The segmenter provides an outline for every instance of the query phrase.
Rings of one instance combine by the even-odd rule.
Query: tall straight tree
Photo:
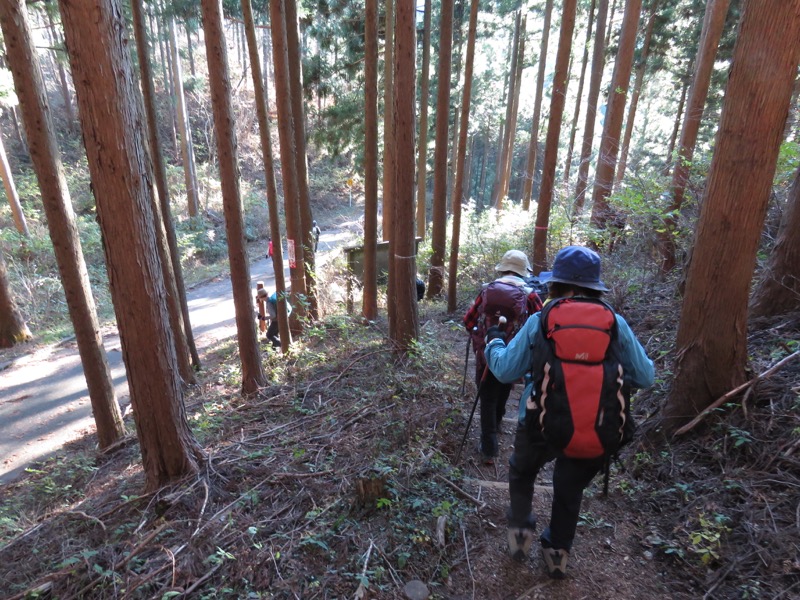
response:
[[[643,0],[626,0],[625,10],[613,75],[610,86],[609,100],[604,120],[604,125],[598,158],[592,199],[593,203],[591,218],[592,225],[598,229],[603,229],[609,216],[609,210],[607,199],[611,192],[616,167],[622,124],[631,75],[636,38]]]
[[[446,249],[447,172],[449,107],[450,101],[450,83],[452,55],[453,0],[442,0],[441,6],[439,55],[438,60],[438,80],[434,161],[433,216],[431,245],[432,249],[431,263],[428,280],[427,297],[434,298],[442,294],[444,273],[444,260]]]
[[[428,114],[430,77],[429,77],[431,46],[431,24],[432,0],[424,0],[423,37],[422,45],[423,51],[420,79],[420,103],[417,171],[416,235],[421,238],[425,237],[427,222],[427,161],[428,139]]]
[[[751,303],[751,316],[774,316],[800,310],[800,170],[798,170],[790,190],[776,241]]]
[[[169,44],[171,52],[172,78],[175,100],[175,109],[181,148],[184,171],[184,180],[187,198],[187,209],[189,217],[196,217],[199,213],[199,203],[194,155],[191,132],[183,85],[181,63],[177,38],[175,31],[174,18],[170,16],[168,20]]]
[[[148,489],[156,489],[172,480],[196,472],[203,453],[188,428],[174,347],[174,333],[170,327],[165,301],[166,289],[156,247],[157,228],[151,208],[153,190],[144,134],[140,126],[143,119],[136,89],[121,3],[117,0],[89,4],[59,0],[69,57],[76,88],[82,131],[103,239],[112,298],[116,314]]]
[[[653,34],[656,17],[659,8],[660,0],[651,0],[650,13],[645,30],[639,62],[636,67],[635,76],[628,111],[623,140],[616,172],[614,187],[618,187],[624,178],[635,119],[643,85]]]
[[[461,118],[454,191],[452,198],[453,229],[451,239],[451,250],[449,262],[448,287],[448,312],[454,312],[456,308],[456,287],[460,238],[461,208],[464,192],[464,175],[471,96],[474,56],[478,14],[478,0],[471,0],[464,79],[464,84],[461,109]]]
[[[509,159],[514,144],[515,132],[513,128],[514,118],[513,114],[515,101],[518,97],[518,88],[517,67],[520,57],[520,51],[522,18],[521,11],[517,10],[515,17],[511,57],[509,69],[509,93],[506,108],[505,123],[502,137],[503,143],[500,149],[500,158],[494,188],[494,196],[491,204],[499,210],[503,208],[503,202],[508,186],[507,180]]]
[[[369,321],[375,320],[378,314],[377,293],[377,214],[378,192],[378,14],[378,0],[365,0],[365,99],[364,126],[365,130],[364,153],[364,196],[364,250],[362,315]]]
[[[394,121],[393,115],[394,105],[394,57],[394,12],[395,0],[385,0],[385,14],[384,31],[385,37],[384,60],[384,124],[382,202],[382,227],[384,240],[390,240],[393,229],[393,218],[394,210],[393,206],[394,196],[394,162],[395,158]],[[392,303],[389,307],[390,315],[393,308]]]
[[[745,0],[711,165],[704,193],[677,334],[674,378],[663,413],[667,431],[671,431],[701,411],[726,392],[745,381],[747,358],[747,320],[748,298],[756,257],[800,56],[800,0]]]
[[[315,259],[314,250],[315,245],[312,235],[313,222],[310,202],[305,125],[306,118],[303,97],[299,23],[296,0],[284,0],[286,24],[286,37],[287,57],[291,90],[290,103],[294,128],[295,154],[298,194],[298,203],[301,233],[302,256],[306,288],[306,300],[308,315],[313,319],[318,318],[318,308],[316,294]]]
[[[419,328],[416,295],[416,252],[414,223],[415,167],[415,81],[416,19],[415,0],[397,0],[394,78],[396,85],[395,89],[403,92],[395,94],[393,115],[397,144],[395,167],[394,229],[390,244],[395,257],[390,263],[390,286],[393,291],[392,300],[395,305],[394,328],[390,332],[392,341],[399,352],[406,353],[411,350],[419,335]]]
[[[591,0],[591,5],[589,9],[589,19],[581,64],[581,68],[574,112],[570,132],[563,177],[565,183],[569,181],[575,140],[582,101],[586,69],[588,62],[589,49],[594,25],[594,16],[596,0]]]
[[[277,299],[277,315],[279,326],[279,333],[282,352],[287,353],[291,340],[286,294],[282,245],[281,241],[277,189],[274,172],[274,164],[268,115],[268,108],[264,81],[260,59],[252,8],[250,0],[241,0],[241,5],[249,53],[254,90],[254,94],[264,166],[271,239],[273,243],[272,259]]]
[[[695,60],[695,70],[685,112],[671,184],[671,202],[666,211],[665,223],[659,236],[662,262],[661,267],[662,274],[672,270],[676,263],[674,233],[677,223],[676,216],[682,205],[690,166],[692,160],[718,48],[730,2],[730,0],[709,0],[706,9],[698,54]]]
[[[154,193],[152,197],[153,202],[151,209],[154,214],[154,221],[157,226],[157,236],[156,245],[159,255],[159,262],[163,271],[165,285],[167,292],[166,298],[169,316],[172,329],[176,334],[174,338],[176,355],[181,376],[186,383],[194,383],[196,379],[191,364],[191,358],[184,320],[184,315],[181,310],[181,305],[166,232],[168,219],[162,214],[163,204],[159,204],[159,200]],[[148,156],[151,161],[150,171],[155,174],[152,149],[151,147]],[[148,140],[152,142],[149,136],[151,128],[147,122]],[[145,100],[144,105],[147,112],[147,104]],[[134,33],[137,28],[134,24]],[[188,318],[188,305],[186,314]],[[156,183],[159,177],[156,175]]]
[[[612,35],[614,31],[614,24],[617,6],[618,6],[618,0],[613,0],[608,18],[607,29],[604,42],[604,47],[607,48],[609,47]]]
[[[2,137],[0,135],[0,176],[3,180],[3,184],[11,210],[15,227],[18,232],[25,237],[29,237],[29,232],[26,219],[24,215],[17,190],[14,182]]]
[[[527,17],[523,17],[520,26],[519,42],[517,51],[516,62],[514,66],[514,92],[512,98],[508,145],[508,150],[505,162],[502,180],[503,187],[500,199],[507,198],[509,194],[510,183],[513,161],[513,154],[516,137],[519,104],[521,89],[525,47]]]
[[[545,8],[537,78],[531,134],[526,161],[523,181],[522,204],[524,210],[529,211],[532,194],[538,150],[540,119],[545,73],[546,60],[548,49],[553,0],[547,0]]]
[[[605,64],[605,32],[609,0],[599,0],[598,10],[596,22],[597,24],[593,49],[591,75],[586,103],[587,109],[580,155],[573,212],[576,216],[582,212],[584,204],[588,180],[588,175],[594,139],[594,132],[600,88]]]
[[[225,219],[232,291],[234,302],[239,353],[242,366],[242,392],[247,395],[256,393],[266,383],[257,336],[250,282],[249,262],[247,254],[239,181],[237,149],[228,65],[227,48],[223,25],[222,0],[201,0],[201,7],[209,75],[211,99],[215,126],[223,204]]]
[[[666,158],[663,173],[664,176],[669,175],[671,170],[673,155],[677,141],[678,135],[682,124],[685,105],[689,89],[689,77],[681,78],[681,94],[677,109],[675,113],[673,130],[670,136],[666,154]]]
[[[159,136],[155,102],[154,78],[146,32],[144,12],[141,0],[131,0],[131,5],[138,60],[141,73],[141,85],[147,122],[149,146],[160,207],[160,212],[169,252],[169,261],[163,261],[167,267],[165,279],[170,287],[170,296],[174,298],[170,306],[170,317],[175,331],[182,331],[194,368],[200,368],[200,361],[192,331],[179,251],[172,218],[170,197]],[[191,382],[194,378],[191,373],[187,374],[182,371],[182,377]]]
[[[53,10],[46,4],[44,8],[47,19],[47,28],[49,32],[53,49],[53,56],[58,72],[63,105],[66,114],[65,115],[69,128],[74,131],[75,127],[75,117],[68,82],[68,78],[63,59],[63,45],[58,35],[53,17]]]
[[[116,396],[104,346],[78,232],[48,104],[46,90],[31,31],[31,26],[23,0],[10,0],[0,4],[0,19],[8,62],[18,95],[32,163],[38,179],[50,235],[83,368],[97,430],[99,447],[106,448],[124,436],[125,430]]]
[[[542,178],[533,243],[533,266],[536,273],[546,268],[547,237],[550,211],[555,181],[555,175],[560,133],[569,77],[568,71],[577,7],[577,0],[564,0],[562,7],[562,16],[558,50],[556,60],[543,165]]]
[[[274,77],[281,163],[288,258],[290,269],[291,290],[290,299],[294,309],[290,317],[290,327],[293,335],[300,334],[302,327],[300,317],[305,313],[299,299],[305,295],[306,288],[304,267],[302,263],[302,234],[298,200],[299,196],[296,171],[294,125],[291,108],[289,73],[285,26],[285,10],[283,0],[270,0],[270,18],[273,49]]]
[[[0,348],[8,348],[31,339],[32,335],[21,313],[18,308],[11,289],[8,277],[7,268],[2,252],[0,252]]]

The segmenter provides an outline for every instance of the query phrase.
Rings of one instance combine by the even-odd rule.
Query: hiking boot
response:
[[[483,464],[488,465],[494,465],[495,461],[497,457],[496,454],[492,454],[485,452],[482,445],[478,449],[481,456],[481,460]]]
[[[567,550],[542,547],[542,554],[547,572],[550,577],[554,579],[564,579],[566,576],[566,570],[568,559],[568,554]]]
[[[527,527],[522,528],[509,528],[507,532],[508,540],[508,548],[509,554],[514,560],[523,561],[528,555],[535,537],[535,533],[534,529]]]

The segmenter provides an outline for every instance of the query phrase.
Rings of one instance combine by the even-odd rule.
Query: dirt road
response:
[[[7,483],[21,475],[30,464],[51,455],[67,443],[94,432],[95,427],[85,380],[75,340],[69,339],[64,342],[43,348],[0,365],[0,484]],[[221,339],[235,335],[235,321],[232,292],[229,277],[224,277],[201,284],[188,292],[188,302],[192,327],[201,360],[205,350]],[[127,410],[130,400],[119,337],[114,327],[104,330],[104,342],[117,396],[123,411]],[[257,281],[263,281],[267,289],[274,289],[274,274],[271,260],[261,258],[252,262],[250,266],[252,290]],[[320,242],[320,253],[342,243],[341,232],[323,232]]]

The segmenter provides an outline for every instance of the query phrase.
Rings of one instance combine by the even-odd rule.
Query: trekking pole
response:
[[[464,396],[466,379],[468,367],[469,351],[472,338],[471,332],[468,337],[466,349],[465,362],[464,373],[462,381],[461,396],[462,397]],[[476,332],[477,330],[477,326],[471,331]]]
[[[465,431],[463,436],[456,456],[455,463],[458,463],[471,425],[478,402],[480,398],[480,393],[489,371],[487,362],[480,380],[474,403],[473,404]],[[507,320],[502,315],[499,319],[499,326],[502,331]]]

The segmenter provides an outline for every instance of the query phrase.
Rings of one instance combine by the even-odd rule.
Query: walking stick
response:
[[[461,396],[463,398],[465,391],[465,386],[468,367],[469,352],[471,340],[472,338],[472,334],[469,334],[467,342],[466,350],[465,361],[464,373],[462,381]],[[477,331],[477,326],[473,328],[473,332]]]
[[[487,362],[480,380],[477,393],[470,414],[467,425],[458,450],[455,460],[456,465],[459,461],[474,415],[480,397],[480,393],[489,371]],[[501,316],[499,320],[499,326],[502,331],[506,322],[507,321],[505,317]]]

